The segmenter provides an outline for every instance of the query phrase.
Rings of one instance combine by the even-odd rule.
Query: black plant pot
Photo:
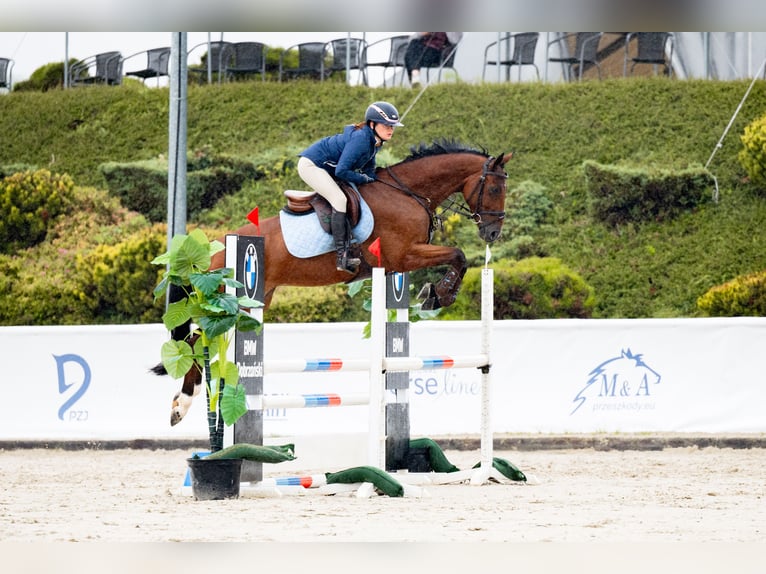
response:
[[[220,459],[208,460],[204,458],[191,458],[187,459],[189,466],[193,497],[197,500],[219,500],[239,497],[242,459]]]

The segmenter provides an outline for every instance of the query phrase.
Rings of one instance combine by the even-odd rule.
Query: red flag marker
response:
[[[368,247],[368,251],[372,254],[377,257],[378,263],[378,267],[381,267],[381,256],[380,241],[379,237]]]
[[[258,208],[259,207],[255,207],[247,216],[247,219],[256,226],[258,234],[260,235],[259,219]]]

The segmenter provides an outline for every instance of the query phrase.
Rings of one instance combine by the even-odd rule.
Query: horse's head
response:
[[[478,224],[480,237],[487,242],[495,242],[500,236],[505,216],[506,181],[507,175],[504,166],[512,156],[512,152],[494,157],[488,157],[484,162],[481,169],[481,173],[466,179],[462,190],[463,196],[471,211],[471,217]]]

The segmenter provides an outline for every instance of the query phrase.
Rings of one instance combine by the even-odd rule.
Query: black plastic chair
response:
[[[484,65],[482,78],[484,82],[487,66],[505,67],[505,79],[509,81],[511,68],[516,65],[519,69],[519,81],[521,81],[521,71],[523,66],[533,66],[539,81],[540,77],[539,70],[535,62],[535,56],[539,32],[526,32],[524,33],[508,34],[487,45],[484,54]],[[498,61],[498,47],[500,51],[500,58]]]
[[[547,58],[549,62],[556,62],[565,65],[565,77],[571,81],[573,74],[573,67],[577,65],[577,78],[581,81],[586,63],[595,66],[600,80],[601,76],[601,71],[598,59],[598,49],[600,40],[602,36],[602,32],[580,32],[566,34],[548,43],[547,54],[550,54],[551,45],[558,44],[562,56]],[[571,43],[574,39],[574,49],[570,51]]]
[[[14,65],[14,60],[7,58],[0,58],[0,88],[6,89],[10,92],[12,88],[12,69]]]
[[[401,69],[403,75],[405,67],[405,62],[404,58],[410,35],[399,35],[382,39],[367,45],[362,56],[362,61],[365,69],[364,76],[366,83],[368,80],[367,69],[371,67],[378,67],[383,68],[383,86],[387,87],[387,79],[386,74],[393,69],[393,79],[392,84],[395,85],[396,70]],[[381,59],[384,48],[388,49],[386,59]],[[371,57],[376,59],[371,61]]]
[[[169,63],[171,47],[161,47],[135,53],[123,59],[122,62],[124,68],[124,63],[134,57],[145,53],[147,58],[146,68],[139,70],[126,72],[125,76],[133,76],[139,78],[145,83],[148,78],[156,78],[159,86],[159,77],[169,76]]]
[[[328,55],[327,50],[328,43],[323,42],[308,42],[293,45],[284,50],[280,56],[278,77],[280,82],[284,79],[295,79],[304,76],[321,81],[325,79],[326,75],[326,65],[330,65],[326,60]],[[296,66],[289,66],[287,60],[292,57],[296,49],[298,53],[298,61]]]
[[[197,44],[187,52],[187,57],[195,50],[202,46],[209,46],[209,52],[201,57],[201,65],[187,67],[189,77],[195,77],[201,85],[208,77],[208,72],[211,75],[210,82],[215,76],[220,84],[227,67],[233,63],[233,44],[225,41],[213,41]]]
[[[665,75],[672,76],[672,58],[674,39],[673,33],[668,32],[640,32],[636,33],[630,33],[626,36],[625,45],[625,52],[624,75],[632,74],[636,65],[650,65],[663,67]],[[629,57],[630,42],[635,38],[636,40],[637,48],[635,57]],[[632,65],[628,68],[628,61],[632,61]]]
[[[72,65],[70,69],[70,86],[103,84],[106,85],[120,85],[122,81],[122,54],[118,51],[111,51],[94,55]]]
[[[329,76],[336,72],[344,72],[352,70],[358,70],[362,81],[365,85],[367,84],[366,73],[363,62],[363,56],[366,46],[366,41],[358,38],[339,38],[327,42],[326,49],[327,53],[332,59],[328,66],[325,67],[326,76]]]
[[[240,42],[232,44],[233,62],[225,68],[225,75],[227,80],[231,80],[260,74],[262,81],[266,81],[266,56],[268,48],[265,44],[258,42]]]

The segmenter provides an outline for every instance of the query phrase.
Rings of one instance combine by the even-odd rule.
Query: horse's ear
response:
[[[510,152],[507,154],[500,153],[494,163],[493,168],[502,167],[512,158],[514,152]]]

